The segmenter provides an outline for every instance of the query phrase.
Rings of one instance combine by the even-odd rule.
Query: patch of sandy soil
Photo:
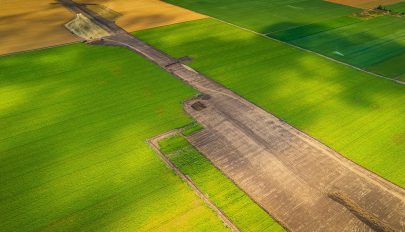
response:
[[[0,0],[0,55],[53,46],[79,41],[81,39],[74,35],[67,30],[64,25],[75,17],[75,14],[53,0],[38,0],[34,1],[18,0]],[[104,15],[110,15],[110,19],[116,20],[117,24],[128,31],[133,31],[187,21],[204,18],[204,16],[182,8],[178,7],[156,0],[78,0],[77,2],[89,4],[88,7],[93,10],[98,11]]]
[[[108,36],[110,35],[108,32],[93,22],[85,16],[81,14],[77,14],[76,18],[65,25],[67,29],[71,30],[70,31],[78,36],[87,40],[92,40]]]
[[[400,2],[402,2],[405,0],[327,0],[327,1],[339,4],[351,6],[353,7],[367,9],[376,7],[380,5],[382,5],[384,6]]]

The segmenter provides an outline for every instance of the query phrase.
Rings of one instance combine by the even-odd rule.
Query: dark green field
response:
[[[96,47],[78,44],[0,58],[0,225],[1,231],[148,231],[222,231],[226,229],[215,213],[210,209],[170,170],[163,163],[145,142],[147,138],[189,123],[190,119],[182,110],[182,101],[193,96],[196,92],[143,58],[125,49],[106,47]]]
[[[188,0],[163,0],[166,2],[186,8],[190,9],[194,11],[218,18],[264,34],[277,32],[297,27],[297,25],[304,25],[311,24],[357,12],[358,9],[346,6],[334,4],[323,0],[274,0],[270,1],[256,0],[206,0],[202,1]]]
[[[403,64],[405,60],[405,17],[381,16],[366,20],[356,19],[352,17],[344,17],[314,25],[309,25],[286,31],[273,36],[293,44],[302,47],[347,63],[376,73],[390,78],[397,79],[401,75],[405,73],[405,67]]]
[[[164,140],[159,143],[162,150],[177,167],[186,175],[191,178],[196,185],[207,195],[214,204],[218,206],[241,231],[271,231],[273,232],[285,230],[279,225],[261,208],[255,203],[251,199],[223,174],[210,163],[210,161],[203,156],[197,151],[181,136],[175,136]]]
[[[193,59],[191,66],[211,78],[219,82],[258,105],[271,112],[338,151],[350,159],[401,186],[405,186],[404,168],[405,156],[405,123],[401,116],[405,114],[405,86],[385,80],[337,63],[313,54],[220,22],[213,19],[206,19],[148,30],[135,33],[140,38],[176,57],[189,56]]]
[[[202,1],[186,0],[182,1],[176,0],[166,0],[167,2],[200,12],[266,35],[327,56],[349,64],[393,79],[401,79],[405,72],[404,60],[405,48],[405,17],[383,16],[367,20],[354,17],[352,13],[362,10],[346,6],[331,3],[321,0],[308,0],[304,1],[294,0],[285,1],[233,0],[224,0],[220,1],[210,0]],[[405,3],[400,3],[387,7],[399,12],[403,9]]]

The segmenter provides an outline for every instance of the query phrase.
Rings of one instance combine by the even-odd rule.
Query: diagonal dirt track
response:
[[[291,231],[401,231],[405,230],[405,191],[399,187],[353,163],[314,139],[306,135],[227,89],[203,76],[177,60],[137,39],[107,20],[103,19],[89,11],[84,11],[71,0],[61,0],[68,7],[84,14],[96,23],[109,28],[113,35],[102,39],[98,44],[124,46],[144,56],[206,95],[186,102],[184,109],[206,128],[202,131],[191,135],[188,139],[191,143],[266,210]]]

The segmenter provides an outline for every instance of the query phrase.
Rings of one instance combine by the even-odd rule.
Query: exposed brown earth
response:
[[[327,1],[343,5],[346,5],[358,8],[368,9],[376,7],[380,5],[388,5],[404,1],[402,0],[327,0]]]
[[[293,231],[371,231],[377,228],[398,231],[405,231],[405,190],[362,168],[327,147],[227,89],[212,81],[175,59],[132,36],[110,22],[90,15],[85,15],[106,27],[110,27],[114,35],[101,39],[97,44],[124,46],[144,56],[204,94],[206,96],[185,102],[185,110],[206,128],[187,137],[189,141],[231,179],[283,225]],[[68,6],[73,7],[71,0],[61,0]],[[87,13],[77,6],[76,10]],[[334,193],[339,193],[339,197]]]
[[[209,100],[198,99],[186,102],[185,110],[206,128],[202,131],[191,135],[188,139],[194,146],[283,225],[293,231],[372,231],[376,222],[367,218],[377,218],[381,225],[388,225],[380,228],[392,228],[397,231],[405,230],[404,224],[405,216],[404,190],[381,178],[346,159],[340,155],[268,113],[227,90],[205,79],[200,75],[196,74],[192,85],[201,91],[212,96]],[[351,208],[332,199],[329,194],[340,192],[348,198],[347,202],[353,202],[360,210],[354,213]],[[192,106],[197,101],[203,103],[207,108],[200,110],[195,110]],[[372,217],[360,217],[365,215],[372,215]]]
[[[33,1],[19,0],[0,0],[0,55],[69,43],[79,41],[80,38],[70,33],[63,25],[73,19],[75,14],[53,0],[37,0]],[[128,31],[134,31],[142,29],[166,25],[180,22],[203,18],[204,16],[185,9],[162,2],[158,0],[111,0],[107,1],[99,0],[81,0],[81,3],[89,3],[88,7],[93,10],[97,11],[105,16],[109,15],[111,19],[117,20],[118,24]]]

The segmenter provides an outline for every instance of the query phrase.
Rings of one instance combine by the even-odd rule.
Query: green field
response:
[[[359,9],[331,3],[321,0],[290,0],[286,1],[232,0],[223,0],[219,1],[211,0],[200,1],[188,0],[181,1],[177,0],[166,0],[167,2],[200,12],[255,31],[266,35],[316,52],[349,64],[394,79],[401,79],[401,75],[405,75],[404,57],[405,53],[405,17],[383,16],[365,20],[351,16],[355,12],[359,12]],[[387,7],[400,12],[404,7],[403,2]]]
[[[405,17],[381,16],[366,20],[355,19],[351,17],[345,17],[326,22],[316,25],[309,25],[290,30],[288,30],[274,36],[275,37],[293,44],[316,52],[364,69],[395,79],[405,72],[405,67],[403,64],[405,60]]]
[[[214,212],[154,154],[145,141],[150,137],[191,122],[182,109],[182,101],[193,96],[196,92],[143,58],[123,48],[99,47],[77,44],[0,58],[0,231],[154,231],[222,231],[227,230]]]
[[[284,231],[284,229],[268,216],[268,214],[254,202],[232,182],[209,162],[210,161],[203,156],[197,151],[181,136],[178,135],[159,142],[162,152],[166,154],[171,161],[186,175],[191,178],[201,191],[208,196],[211,201],[224,212],[231,221],[242,231],[269,231],[273,232],[280,231]]]
[[[137,32],[136,36],[176,57],[189,56],[193,59],[191,66],[211,78],[219,82],[258,105],[280,117],[296,127],[313,136],[356,162],[401,186],[405,186],[404,166],[405,158],[405,124],[402,116],[405,112],[405,101],[404,86],[368,74],[278,42],[212,19],[206,19]]]
[[[384,6],[387,8],[395,12],[402,13],[404,13],[405,15],[405,1],[403,2],[401,2],[387,6]]]
[[[190,9],[194,11],[218,18],[264,34],[290,29],[303,24],[311,24],[357,12],[359,10],[348,6],[338,5],[322,0],[273,0],[269,1],[257,0],[206,0],[202,1],[188,0],[163,0],[166,2]]]

